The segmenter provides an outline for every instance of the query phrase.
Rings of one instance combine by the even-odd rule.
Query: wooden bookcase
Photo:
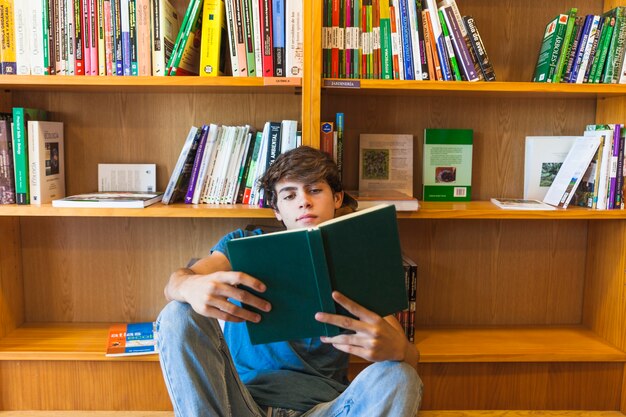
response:
[[[598,410],[626,414],[626,212],[573,209],[544,212],[504,212],[488,203],[489,197],[522,195],[524,136],[529,135],[574,135],[587,124],[626,121],[626,85],[558,85],[529,83],[547,19],[576,5],[581,13],[598,13],[618,5],[617,1],[457,0],[463,13],[474,15],[499,79],[494,83],[416,82],[362,80],[358,89],[325,88],[321,75],[321,1],[305,0],[305,76],[299,85],[268,86],[263,79],[176,77],[54,77],[0,76],[0,108],[6,112],[13,106],[41,107],[53,111],[54,119],[65,122],[67,192],[73,194],[95,190],[98,162],[156,162],[159,186],[164,189],[190,125],[210,122],[229,124],[248,123],[260,129],[266,120],[299,119],[305,144],[319,146],[319,122],[345,112],[345,186],[356,188],[359,133],[410,133],[415,135],[415,194],[421,197],[421,148],[424,128],[461,127],[474,129],[473,201],[469,203],[423,203],[419,212],[398,214],[403,248],[419,264],[416,342],[423,356],[419,371],[425,384],[424,410]],[[103,352],[109,323],[154,319],[165,303],[162,290],[170,272],[192,257],[202,256],[223,233],[250,223],[275,223],[270,210],[246,207],[157,205],[142,210],[54,209],[49,206],[0,206],[0,410],[171,410],[157,361],[152,357],[105,359]],[[176,0],[175,5],[183,14],[188,0]],[[352,365],[355,372],[366,364],[357,361]]]

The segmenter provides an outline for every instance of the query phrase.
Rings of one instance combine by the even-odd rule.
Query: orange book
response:
[[[105,356],[120,356],[143,355],[158,353],[156,342],[156,332],[155,323],[151,322],[145,322],[141,323],[124,323],[111,325],[109,329],[107,347]]]
[[[424,26],[424,30],[425,40],[428,38],[428,41],[424,42],[430,45],[430,50],[432,58],[432,64],[434,68],[434,72],[430,72],[436,75],[436,80],[444,80],[443,75],[441,71],[441,67],[437,53],[437,50],[434,36],[433,35],[433,30],[429,10],[426,9],[422,11],[422,15]],[[430,60],[429,61],[429,71],[430,69]]]

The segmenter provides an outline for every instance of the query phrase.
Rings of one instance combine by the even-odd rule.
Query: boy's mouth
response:
[[[300,216],[295,220],[298,221],[304,221],[314,219],[318,216],[316,216],[312,214],[305,214]]]

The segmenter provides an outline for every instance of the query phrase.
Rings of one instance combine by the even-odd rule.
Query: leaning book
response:
[[[157,337],[156,326],[154,322],[144,322],[140,323],[124,323],[111,325],[109,329],[106,352],[105,356],[109,357],[145,355],[158,353],[158,348],[156,343]]]
[[[162,199],[163,193],[161,192],[152,193],[130,192],[97,192],[93,193],[81,194],[70,196],[65,198],[52,201],[52,206],[62,208],[143,208],[158,202]]]
[[[335,304],[331,296],[332,291],[336,290],[373,312],[385,317],[408,307],[405,281],[395,208],[390,205],[381,205],[352,213],[321,223],[315,227],[290,230],[232,240],[228,242],[228,250],[233,270],[245,272],[261,280],[267,287],[265,293],[254,293],[272,304],[271,312],[258,311],[262,318],[259,323],[246,322],[250,339],[253,344],[259,344],[296,339],[336,335],[340,333],[339,327],[316,321],[314,317],[317,311],[349,315],[341,307]]]

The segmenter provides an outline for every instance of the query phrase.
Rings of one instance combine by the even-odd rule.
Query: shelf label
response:
[[[342,80],[330,79],[327,79],[323,80],[323,87],[338,88],[360,88],[360,80]]]
[[[266,86],[278,86],[276,85],[285,86],[302,86],[302,78],[298,77],[263,77],[265,87]]]

